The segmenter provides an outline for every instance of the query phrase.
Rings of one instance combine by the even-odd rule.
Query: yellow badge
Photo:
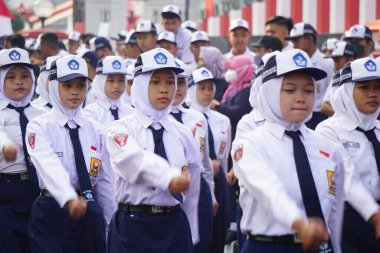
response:
[[[226,146],[226,142],[222,141],[220,144],[219,149],[219,155],[223,155],[224,153],[225,148]]]
[[[204,144],[205,146],[204,139],[203,137],[202,137],[200,137],[200,152],[203,153],[204,153],[204,149],[205,147]]]
[[[90,163],[90,172],[89,174],[94,177],[97,177],[99,173],[101,165],[101,160],[96,158],[93,158],[92,156]]]
[[[335,172],[331,171],[326,171],[327,175],[329,190],[329,194],[331,194],[335,196],[336,195],[336,191],[335,176]]]
[[[182,173],[187,173],[188,171],[188,166],[182,166]]]
[[[316,89],[317,93],[320,93],[321,89],[321,84],[317,83],[316,85]]]

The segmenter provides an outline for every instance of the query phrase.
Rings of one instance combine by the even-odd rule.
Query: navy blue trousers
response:
[[[212,199],[210,189],[208,184],[205,179],[201,176],[201,183],[199,203],[198,209],[199,229],[199,234],[200,240],[194,247],[194,252],[199,253],[209,253],[211,248],[212,236],[213,210]]]
[[[229,227],[229,191],[225,173],[221,168],[218,174],[214,176],[215,194],[216,199],[219,204],[219,208],[216,216],[214,216],[213,224],[212,247],[211,253],[223,253],[226,237],[227,231]]]
[[[152,214],[122,211],[118,210],[114,215],[111,221],[108,238],[108,253],[123,253],[121,252],[131,253],[194,253],[191,234],[189,223],[185,213],[180,208],[180,210],[165,214]]]
[[[45,253],[59,252],[70,253],[106,253],[106,248],[105,221],[102,214],[94,202],[89,202],[85,216],[80,219],[73,219],[69,217],[67,209],[60,208],[54,198],[42,196],[37,198],[33,205],[32,213],[28,232],[32,252]]]
[[[276,243],[276,244],[264,242],[245,240],[244,243],[241,253],[304,253],[303,249],[301,244],[293,244],[295,243],[284,244]]]
[[[39,190],[35,184],[30,181],[20,181],[18,182],[0,182],[0,253],[22,253],[30,252],[30,250],[27,232],[28,222],[33,202],[38,194]]]
[[[375,231],[373,226],[365,221],[355,210],[345,210],[344,215],[342,242],[342,253],[380,253],[380,241],[376,240],[375,235]]]
[[[245,236],[242,232],[240,226],[243,213],[242,209],[239,203],[237,203],[236,215],[237,231],[237,236],[239,252],[241,252],[244,244],[245,239],[246,240]]]

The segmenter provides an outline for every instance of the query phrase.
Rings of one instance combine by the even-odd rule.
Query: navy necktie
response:
[[[49,103],[47,103],[46,106],[50,108],[51,110],[53,106]]]
[[[79,183],[80,189],[83,195],[86,199],[88,201],[94,201],[92,186],[88,172],[80,141],[79,136],[79,125],[75,128],[70,128],[67,123],[64,127],[68,129],[72,145],[74,152],[76,169]]]
[[[173,112],[173,111],[169,113],[180,123],[183,124],[182,117],[182,111],[178,110],[178,112]]]
[[[367,138],[371,143],[373,147],[375,155],[376,162],[379,173],[380,175],[380,143],[375,133],[374,129],[373,129],[366,131],[358,127],[355,129],[357,130],[364,133]]]
[[[36,183],[38,182],[38,179],[36,174],[36,170],[30,158],[27,148],[25,138],[26,132],[26,128],[29,121],[24,112],[24,109],[30,106],[29,102],[25,107],[16,107],[10,104],[8,104],[7,108],[15,110],[19,113],[20,129],[21,127],[22,139],[24,156],[27,169],[28,177],[29,175],[30,180]]]
[[[204,113],[204,115],[207,121],[208,129],[208,134],[209,150],[209,156],[211,160],[216,160],[217,158],[215,151],[215,148],[213,134],[209,124],[208,117],[206,113]]]
[[[118,108],[116,106],[116,109],[110,108],[111,114],[113,115],[114,119],[114,120],[118,120],[119,118],[118,112]]]
[[[303,201],[306,213],[308,217],[316,217],[320,218],[324,223],[325,221],[317,191],[308,158],[305,148],[299,136],[302,133],[299,131],[285,131],[285,134],[289,136],[293,141],[293,150],[296,168],[300,187]],[[328,247],[332,250],[328,252],[333,252],[332,245],[330,239],[325,243],[328,243]]]
[[[166,160],[168,160],[167,157],[164,144],[163,137],[164,128],[162,127],[159,129],[154,129],[153,126],[149,126],[149,128],[152,132],[155,145],[154,149],[154,153],[160,156]],[[179,201],[179,202],[183,203],[183,199],[182,194],[175,194],[171,193],[173,197]]]

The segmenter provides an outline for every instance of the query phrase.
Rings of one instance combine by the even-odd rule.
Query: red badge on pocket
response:
[[[29,147],[30,145],[31,149],[34,149],[35,145],[35,133],[31,133],[32,134],[29,134],[28,139]]]
[[[128,135],[126,134],[119,134],[121,133],[117,134],[113,137],[113,139],[118,145],[122,147],[123,146],[125,145],[128,138]]]

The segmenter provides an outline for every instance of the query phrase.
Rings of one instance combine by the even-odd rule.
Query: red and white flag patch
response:
[[[33,151],[34,148],[35,146],[35,133],[31,133],[30,135],[29,133],[28,140],[29,145]]]
[[[123,134],[119,133],[115,135],[114,135],[113,139],[120,147],[125,146],[126,142],[128,138],[128,135],[127,134]]]
[[[320,150],[319,152],[321,152],[319,153],[328,158],[330,157],[330,154],[324,151]]]

